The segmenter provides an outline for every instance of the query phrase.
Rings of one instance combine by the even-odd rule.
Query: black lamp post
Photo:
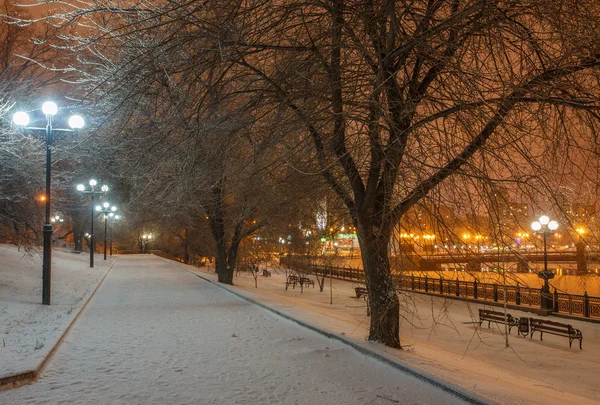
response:
[[[29,127],[28,125],[30,120],[28,114],[24,112],[17,112],[13,117],[13,121],[22,131],[43,137],[45,141],[46,157],[46,176],[45,199],[45,223],[43,229],[43,259],[42,276],[43,280],[42,291],[42,303],[49,306],[51,302],[51,266],[52,234],[53,232],[50,213],[51,207],[51,154],[54,137],[59,135],[76,133],[78,129],[83,128],[84,122],[83,118],[77,114],[70,117],[68,122],[71,129],[55,129],[52,125],[52,120],[58,111],[58,106],[49,100],[42,105],[42,111],[46,118],[46,127]]]
[[[110,203],[104,202],[101,207],[100,205],[96,206],[96,210],[99,214],[103,214],[104,224],[104,244],[103,248],[104,256],[104,260],[108,259],[107,258],[107,225],[109,214],[113,214],[117,210],[117,206],[110,206]]]
[[[110,234],[109,251],[110,256],[114,255],[113,254],[113,248],[112,250],[113,244],[113,227],[111,224],[110,229]],[[112,211],[110,214],[109,212],[109,217],[113,219],[113,221],[115,220],[119,220],[121,217],[119,215],[115,215]]]
[[[547,239],[548,235],[552,235],[558,227],[558,223],[552,219],[552,222],[548,216],[542,215],[539,220],[532,223],[531,228],[537,233],[543,235],[544,257],[544,270],[538,273],[538,277],[544,280],[544,284],[542,288],[541,303],[541,309],[552,311],[553,307],[552,297],[550,291],[548,280],[554,278],[554,273],[548,270],[547,243]]]
[[[85,194],[89,194],[91,197],[91,215],[90,222],[91,220],[90,241],[90,267],[93,268],[94,266],[94,254],[95,246],[94,225],[94,221],[95,217],[94,212],[94,197],[97,195],[102,195],[108,191],[109,187],[106,185],[101,185],[100,190],[96,190],[97,181],[92,178],[89,182],[90,189],[88,191],[85,186],[86,185],[81,184],[77,185],[77,190]]]

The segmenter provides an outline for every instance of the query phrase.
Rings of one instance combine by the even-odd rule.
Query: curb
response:
[[[23,385],[29,384],[35,381],[43,371],[66,337],[87,306],[110,272],[117,261],[117,257],[115,259],[107,271],[88,298],[86,302],[82,306],[79,311],[56,341],[52,348],[39,364],[36,369],[22,372],[0,378],[0,391],[2,391],[17,388]]]
[[[341,335],[326,330],[296,318],[260,302],[234,291],[228,286],[216,283],[209,279],[184,268],[176,262],[170,261],[159,256],[155,256],[188,273],[230,293],[235,296],[256,305],[281,317],[322,335],[328,338],[337,340],[351,347],[362,354],[382,362],[398,370],[417,378],[445,391],[471,404],[482,405],[495,404],[495,402],[491,402],[454,386],[447,382],[410,366],[384,353],[366,346]]]

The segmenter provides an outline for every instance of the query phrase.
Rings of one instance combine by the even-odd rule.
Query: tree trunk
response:
[[[401,348],[399,337],[399,300],[393,283],[388,255],[388,238],[381,236],[377,236],[369,229],[359,228],[359,240],[361,247],[363,264],[365,273],[367,290],[368,290],[371,319],[369,334],[369,340],[379,342],[394,348]]]
[[[226,244],[225,238],[220,238],[222,239],[217,240],[217,249],[216,264],[215,268],[218,275],[218,281],[224,283],[232,285],[233,283],[233,272],[228,267],[228,263]]]
[[[188,239],[188,230],[189,229],[185,228],[184,233],[184,262],[185,264],[189,264],[190,262],[189,252]]]

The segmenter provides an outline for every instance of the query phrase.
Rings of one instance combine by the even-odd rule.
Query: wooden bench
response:
[[[265,277],[271,277],[271,272],[266,269],[263,269],[262,274]]]
[[[482,309],[479,309],[479,326],[486,321],[488,322],[488,328],[490,328],[491,322],[504,325],[505,323],[508,325],[509,333],[510,335],[512,327],[518,327],[520,322],[519,318],[516,318],[511,315],[507,313],[506,315],[502,312],[495,311]],[[518,334],[520,334],[522,330],[518,329]]]
[[[287,286],[292,285],[293,289],[295,289],[295,285],[299,282],[299,278],[298,277],[294,275],[291,275],[287,277],[285,288],[287,292],[288,288],[289,287]]]
[[[369,298],[368,297],[368,291],[366,287],[365,287],[358,286],[354,288],[356,294],[356,298],[361,298],[361,296],[365,299]]]
[[[582,349],[582,332],[568,324],[534,318],[530,318],[531,338],[533,337],[533,333],[537,331],[540,332],[540,340],[543,341],[543,334],[546,333],[569,338],[569,346],[572,347],[572,340],[579,340],[580,345],[580,349]]]
[[[300,282],[301,286],[312,285],[313,289],[314,287],[314,280],[311,279],[306,277],[300,277],[299,280],[299,284]]]

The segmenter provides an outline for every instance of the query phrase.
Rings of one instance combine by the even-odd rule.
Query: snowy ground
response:
[[[90,404],[394,404],[454,404],[462,402],[446,392],[361,354],[341,343],[308,330],[237,297],[161,259],[148,256],[125,256],[120,258],[49,364],[39,381],[30,385],[0,393],[1,404]]]
[[[539,332],[531,339],[517,336],[515,327],[509,337],[510,348],[506,348],[502,329],[476,328],[472,323],[482,305],[415,294],[402,294],[403,313],[407,316],[402,321],[401,338],[405,351],[384,350],[406,363],[458,386],[503,404],[585,404],[600,403],[600,391],[597,372],[600,368],[600,324],[550,317],[557,322],[568,323],[583,331],[583,350],[579,350],[578,343],[574,342],[571,350],[567,338],[544,334],[544,342],[539,342]],[[258,277],[258,288],[254,288],[254,279],[248,272],[234,278],[235,291],[307,322],[361,341],[367,337],[369,321],[364,300],[353,298],[355,283],[333,280],[332,296],[334,305],[330,305],[329,279],[325,281],[325,291],[321,293],[317,288],[306,288],[302,294],[299,287],[285,291],[283,272],[273,269],[273,277]],[[216,279],[214,272],[208,268],[199,270],[192,267],[176,264],[209,278]],[[508,310],[514,316],[536,316],[530,313]]]
[[[89,268],[89,255],[78,255],[58,250],[53,250],[52,263],[52,306],[41,305],[42,274],[40,254],[28,255],[11,245],[0,245],[0,378],[17,373],[35,369],[47,354],[82,306],[109,268],[109,261],[97,260],[95,269]]]

